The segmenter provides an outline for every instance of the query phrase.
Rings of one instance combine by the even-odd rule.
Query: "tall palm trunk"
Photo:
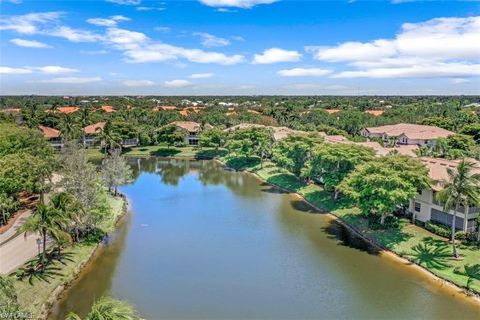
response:
[[[456,248],[455,238],[456,228],[456,218],[458,207],[458,202],[455,206],[452,223],[452,229],[451,240],[452,244],[453,256],[456,258],[458,258],[458,254]]]

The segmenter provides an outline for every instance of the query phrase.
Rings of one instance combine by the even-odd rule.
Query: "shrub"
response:
[[[396,216],[390,215],[385,218],[385,222],[383,226],[380,223],[381,217],[377,215],[369,215],[367,218],[369,228],[374,230],[385,229],[391,229],[398,228],[400,225],[399,220]]]

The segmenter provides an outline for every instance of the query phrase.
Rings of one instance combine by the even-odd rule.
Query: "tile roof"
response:
[[[105,105],[106,106],[102,106],[101,109],[106,113],[111,113],[116,112],[115,108],[113,106]]]
[[[98,133],[102,131],[105,125],[105,122],[97,122],[99,123],[92,124],[83,128],[84,132],[87,134],[94,134]]]
[[[438,127],[414,124],[404,123],[400,123],[400,124],[380,126],[378,127],[370,127],[365,129],[371,133],[381,134],[385,134],[389,136],[397,136],[404,135],[410,139],[421,139],[423,140],[434,139],[442,137],[447,137],[455,133]]]
[[[379,116],[381,115],[386,111],[382,110],[367,110],[364,112],[370,114],[374,116]]]
[[[48,139],[60,137],[61,133],[60,131],[53,128],[43,126],[39,126],[39,128],[42,132],[44,137]]]
[[[178,107],[174,106],[157,106],[153,108],[152,109],[153,112],[157,112],[161,110],[174,110]]]
[[[73,113],[79,110],[79,108],[77,107],[68,106],[66,107],[61,107],[57,108],[58,112],[62,113],[67,114]]]
[[[0,113],[20,113],[21,111],[21,109],[19,108],[7,108],[5,109],[0,109]]]
[[[267,128],[272,130],[273,132],[274,139],[277,141],[282,139],[286,137],[291,134],[303,134],[308,133],[308,132],[296,130],[285,127],[265,126],[265,125],[249,123],[242,123],[231,127],[224,130],[230,132],[238,129],[259,128]]]
[[[442,189],[443,185],[449,181],[449,177],[447,169],[457,169],[458,163],[462,160],[451,160],[434,158],[426,157],[421,157],[420,160],[428,169],[430,178],[435,181],[435,185],[433,185],[433,189],[438,191]],[[480,162],[475,160],[470,159],[468,160],[474,162],[475,166],[474,165],[473,173],[480,173]]]
[[[191,121],[176,121],[171,123],[171,124],[184,129],[190,132],[197,132],[201,129],[201,125],[199,123]]]

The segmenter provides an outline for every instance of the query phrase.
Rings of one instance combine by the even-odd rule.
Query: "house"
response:
[[[63,144],[60,131],[53,128],[43,126],[39,126],[40,131],[41,130],[44,137],[51,145],[56,151],[62,150]]]
[[[102,131],[105,125],[105,122],[99,122],[94,124],[84,127],[86,128],[83,128],[84,133],[85,133],[83,142],[85,146],[90,147],[94,145],[97,141],[97,137]]]
[[[414,199],[410,200],[409,211],[416,214],[416,219],[422,221],[433,221],[451,227],[453,220],[453,210],[445,212],[442,204],[435,200],[436,193],[443,189],[443,187],[449,180],[447,169],[451,169],[455,170],[460,160],[450,160],[425,157],[419,158],[428,169],[430,177],[435,183],[430,190],[421,190]],[[456,229],[461,230],[466,232],[475,231],[476,227],[476,220],[479,213],[479,208],[472,206],[468,208],[460,207],[458,210],[456,220]],[[480,173],[480,162],[475,161],[474,173]]]
[[[78,111],[79,109],[78,107],[74,107],[68,106],[66,107],[60,107],[56,110],[59,112],[64,114],[68,114],[73,113]]]
[[[266,128],[272,130],[274,141],[278,141],[286,137],[291,134],[305,134],[308,132],[296,130],[285,127],[265,126],[266,125],[247,123],[243,123],[236,125],[226,129],[223,131],[230,132],[241,129],[258,128]]]
[[[454,134],[454,133],[445,129],[433,126],[421,125],[415,124],[401,123],[399,124],[365,128],[361,130],[361,135],[368,138],[380,138],[386,142],[394,142],[400,144],[406,145],[433,146],[438,138],[445,138]]]
[[[4,109],[0,109],[0,113],[9,114],[16,114],[21,113],[21,109],[19,108],[8,108]]]
[[[383,114],[386,111],[382,110],[366,110],[365,113],[375,116],[379,116]]]
[[[190,145],[198,145],[199,143],[199,134],[202,129],[201,124],[191,121],[176,121],[169,124],[185,130],[189,133],[188,134],[185,139],[185,144]]]
[[[112,113],[116,112],[115,108],[113,106],[105,105],[101,107],[101,110],[106,113]]]

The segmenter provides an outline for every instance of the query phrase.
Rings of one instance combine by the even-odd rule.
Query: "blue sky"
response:
[[[228,0],[155,1],[141,0],[102,0],[78,1],[0,0],[0,94],[152,94],[165,95],[296,94],[368,95],[377,94],[480,94],[480,7],[478,1],[359,1]]]

